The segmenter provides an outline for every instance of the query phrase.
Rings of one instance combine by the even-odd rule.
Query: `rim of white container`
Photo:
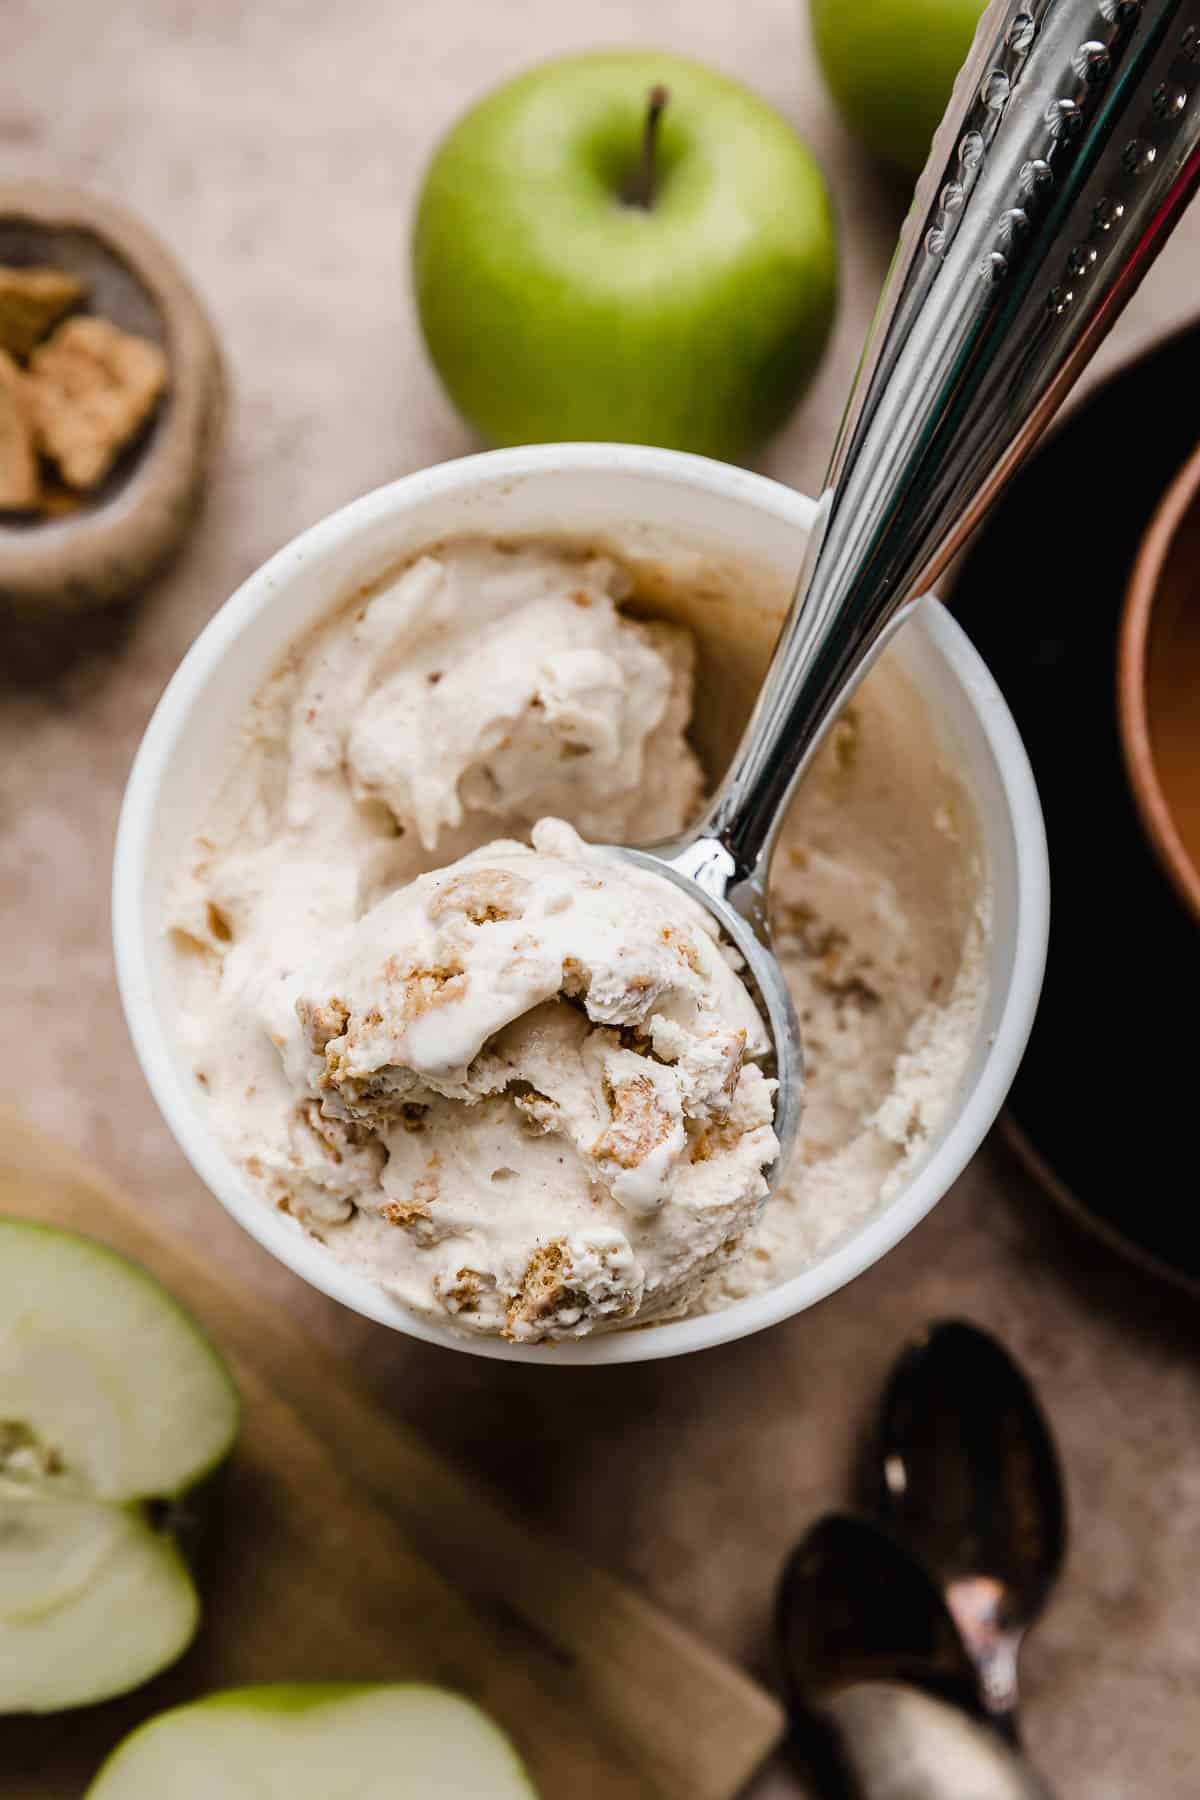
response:
[[[510,481],[566,470],[610,472],[614,468],[737,499],[806,530],[811,526],[815,503],[765,476],[684,453],[627,445],[568,444],[528,446],[476,454],[410,474],[349,504],[304,531],[247,578],[193,642],[156,706],[132,767],[118,824],[113,877],[113,932],[118,987],[136,1054],[163,1117],[199,1178],[254,1239],[301,1278],[360,1314],[427,1342],[504,1361],[594,1365],[646,1361],[703,1350],[761,1331],[827,1298],[885,1255],[924,1218],[961,1173],[995,1120],[1016,1072],[1032,1025],[1044,969],[1049,917],[1049,879],[1044,823],[1028,757],[1001,692],[964,632],[936,600],[922,601],[923,629],[968,698],[995,765],[1016,849],[1016,899],[1011,979],[983,1066],[941,1141],[900,1192],[811,1265],[774,1286],[704,1315],[560,1343],[525,1345],[442,1327],[409,1311],[369,1280],[340,1264],[331,1253],[240,1181],[181,1080],[154,1000],[148,949],[162,930],[160,919],[146,917],[144,875],[155,811],[181,729],[214,671],[232,653],[248,624],[272,606],[286,609],[288,584],[312,557],[327,555],[386,518],[483,479]]]

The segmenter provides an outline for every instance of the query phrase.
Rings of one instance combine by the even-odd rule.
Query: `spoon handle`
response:
[[[908,603],[927,590],[1012,473],[1114,321],[1180,216],[1200,177],[1200,0],[994,0],[985,12],[914,196],[838,438],[797,592],[749,726],[698,836],[720,845],[728,897],[747,911],[761,892],[774,835],[789,796],[833,715]],[[1012,580],[1037,580],[1038,545],[1014,546]]]

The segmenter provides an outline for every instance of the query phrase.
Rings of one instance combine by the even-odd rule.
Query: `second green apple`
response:
[[[949,100],[957,72],[967,56],[986,0],[810,0],[814,41],[827,80],[848,125],[874,155],[914,177],[923,169],[933,136]]]
[[[740,86],[692,62],[669,55],[613,52],[569,58],[537,68],[484,98],[451,132],[432,159],[419,201],[412,246],[416,295],[426,343],[454,403],[485,439],[494,444],[595,439],[657,444],[732,459],[743,458],[784,422],[821,357],[833,317],[836,288],[835,232],[825,183],[813,156],[782,117]]]

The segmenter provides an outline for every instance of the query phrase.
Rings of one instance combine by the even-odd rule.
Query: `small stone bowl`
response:
[[[89,288],[84,309],[162,345],[169,363],[169,386],[145,430],[126,448],[105,480],[70,513],[0,519],[0,604],[25,612],[61,613],[117,600],[137,591],[171,557],[197,512],[209,457],[219,426],[223,388],[221,359],[213,328],[189,281],[163,245],[124,210],[75,190],[32,184],[0,185],[0,265],[54,265],[80,277]]]

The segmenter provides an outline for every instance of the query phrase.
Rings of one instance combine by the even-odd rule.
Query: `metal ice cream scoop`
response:
[[[906,610],[934,581],[1030,447],[1130,297],[1194,192],[1200,168],[1200,0],[994,0],[985,12],[914,196],[838,438],[794,599],[754,711],[725,778],[703,818],[680,839],[624,854],[670,878],[706,905],[743,956],[774,1041],[782,1167],[799,1121],[802,1057],[797,1023],[771,943],[765,894],[773,844],[791,796],[831,721]],[[1014,581],[1037,546],[1015,547]]]

